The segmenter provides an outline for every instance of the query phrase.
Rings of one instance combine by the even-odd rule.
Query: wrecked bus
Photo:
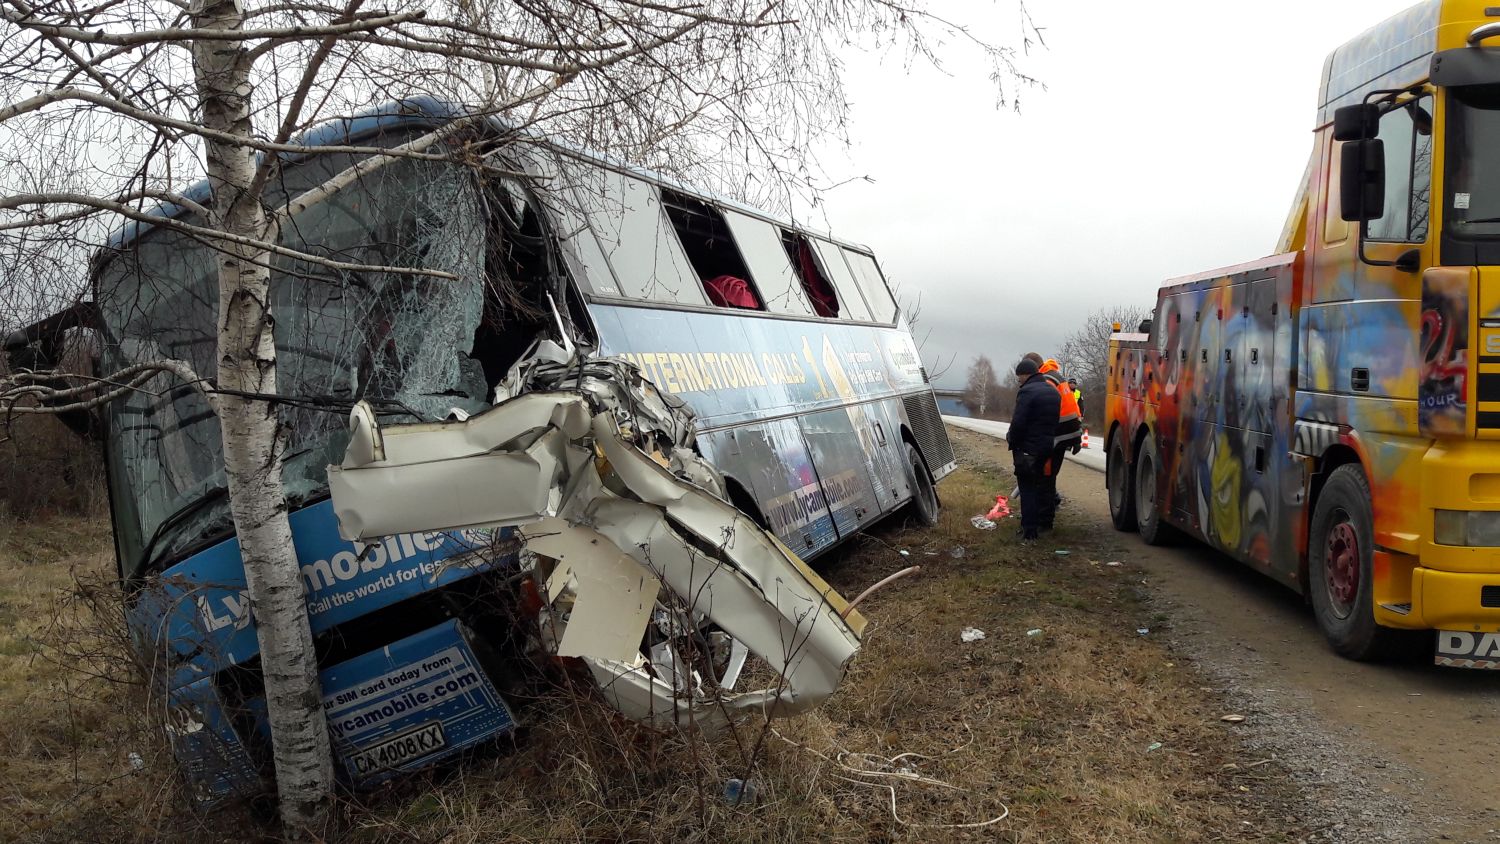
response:
[[[1500,9],[1475,0],[1428,0],[1377,25],[1335,50],[1324,64],[1312,155],[1275,256],[1168,282],[1160,291],[1150,326],[1111,338],[1106,481],[1114,524],[1156,542],[1176,530],[1199,538],[1306,595],[1333,649],[1350,658],[1379,658],[1422,630],[1438,665],[1500,669],[1500,367],[1500,184],[1494,178],[1500,139]]]
[[[611,703],[627,716],[662,725],[761,707],[790,713],[827,697],[858,645],[859,615],[802,563],[902,507],[930,525],[938,514],[934,483],[953,468],[953,455],[905,320],[870,251],[587,154],[529,140],[490,120],[458,135],[496,166],[470,170],[414,158],[391,158],[284,226],[282,244],[350,264],[442,270],[463,280],[337,269],[278,257],[272,281],[281,417],[288,437],[284,476],[293,536],[306,594],[338,769],[356,787],[435,761],[514,729],[512,701],[534,652],[583,657]],[[133,635],[164,680],[173,749],[195,794],[205,805],[261,790],[269,759],[255,632],[229,513],[217,420],[196,390],[171,385],[118,399],[80,427],[103,437],[120,578],[131,596]],[[131,224],[118,231],[94,263],[94,304],[70,310],[7,339],[13,361],[55,362],[65,330],[86,325],[98,333],[102,371],[167,357],[213,373],[217,288],[213,251],[177,229]],[[442,103],[406,102],[316,129],[300,143],[386,146],[411,142],[463,116]],[[353,166],[356,156],[335,152],[286,158],[266,202],[282,204]],[[728,696],[748,655],[764,658],[786,681],[765,693]],[[156,213],[191,218],[189,210],[167,206]],[[347,480],[330,498],[329,473]],[[718,607],[694,606],[706,589]],[[632,577],[652,585],[615,590]]]

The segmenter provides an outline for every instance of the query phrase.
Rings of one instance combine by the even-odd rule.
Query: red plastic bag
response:
[[[994,498],[996,502],[993,508],[986,514],[986,518],[992,520],[998,520],[1006,517],[1010,515],[1010,511],[1007,498],[1003,495],[998,495]]]

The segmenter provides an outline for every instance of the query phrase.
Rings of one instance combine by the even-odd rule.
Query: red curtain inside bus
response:
[[[818,316],[828,318],[837,318],[839,310],[836,295],[826,279],[820,273],[810,245],[806,240],[799,238],[797,249],[798,272],[813,307]]]
[[[718,306],[752,309],[760,309],[761,305],[754,291],[744,279],[729,275],[720,275],[704,282],[705,288],[712,303]]]

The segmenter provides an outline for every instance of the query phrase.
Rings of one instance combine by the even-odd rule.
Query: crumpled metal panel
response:
[[[781,542],[723,499],[719,473],[691,449],[693,416],[684,403],[656,390],[628,361],[606,358],[578,359],[547,343],[515,367],[499,394],[515,396],[463,421],[381,427],[369,409],[356,408],[347,457],[329,475],[334,507],[345,539],[368,542],[393,533],[515,525],[525,548],[542,557],[551,569],[544,586],[543,638],[556,655],[584,658],[608,701],[628,717],[660,726],[718,727],[743,711],[780,716],[805,711],[832,695],[858,648],[864,620]],[[734,676],[747,650],[780,674],[780,683],[763,690],[733,693],[667,642],[641,650],[650,625],[669,631],[716,625],[735,645]]]

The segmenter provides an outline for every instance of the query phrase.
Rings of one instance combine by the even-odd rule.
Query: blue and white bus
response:
[[[326,471],[345,451],[347,408],[362,399],[391,421],[433,420],[487,409],[506,371],[559,322],[592,354],[624,357],[661,389],[688,402],[697,416],[697,449],[724,475],[729,500],[804,558],[814,558],[888,514],[907,508],[926,525],[938,517],[934,484],[954,467],[953,455],[904,316],[869,250],[603,159],[517,137],[498,123],[483,123],[464,137],[508,167],[476,170],[413,158],[395,158],[292,220],[281,234],[285,246],[353,264],[441,270],[463,281],[409,274],[344,272],[278,258],[272,284],[283,420],[289,434],[284,480],[340,770],[356,785],[426,764],[512,729],[509,695],[526,647],[513,619],[521,593],[513,554],[484,556],[495,537],[476,531],[412,532],[360,549],[340,538],[329,497]],[[160,656],[172,705],[174,748],[199,798],[208,803],[259,788],[269,758],[254,632],[227,501],[218,422],[197,391],[135,392],[103,409],[102,426],[120,577],[133,597],[134,634],[145,649]],[[7,350],[43,358],[61,329],[87,322],[99,334],[103,372],[165,356],[214,372],[218,281],[213,251],[178,229],[132,224],[119,231],[94,264],[92,314],[80,309],[10,337]],[[461,115],[434,101],[416,100],[322,127],[301,143],[394,146],[431,132]],[[347,169],[355,159],[341,152],[285,159],[266,201],[273,207]],[[191,211],[169,206],[158,213],[192,220]]]

